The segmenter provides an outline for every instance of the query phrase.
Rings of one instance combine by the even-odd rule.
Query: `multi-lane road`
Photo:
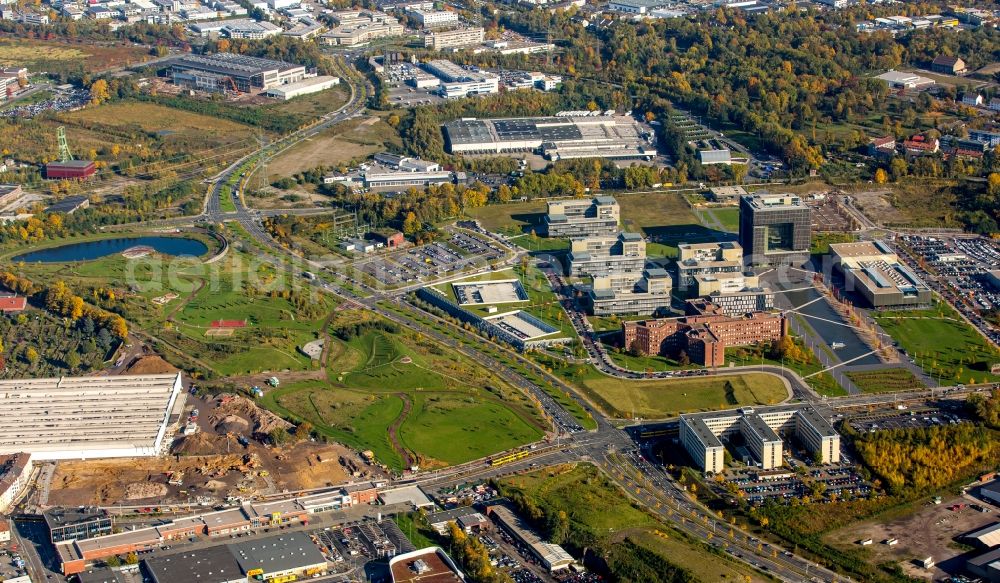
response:
[[[199,216],[162,222],[167,225],[197,222],[237,221],[262,249],[264,256],[277,262],[291,260],[304,264],[323,276],[312,283],[319,289],[420,332],[489,369],[495,371],[539,403],[556,428],[546,443],[537,444],[526,459],[496,468],[479,461],[425,474],[416,481],[431,489],[473,479],[483,479],[536,467],[589,459],[600,467],[633,498],[680,530],[779,580],[794,582],[809,580],[829,582],[850,580],[778,547],[764,545],[743,531],[717,519],[662,470],[647,461],[626,432],[618,428],[571,388],[530,360],[502,346],[495,346],[509,361],[531,369],[576,400],[597,422],[597,430],[583,431],[577,419],[544,390],[486,352],[473,348],[484,340],[404,301],[400,292],[383,293],[346,280],[345,274],[289,254],[288,250],[277,244],[263,228],[261,218],[273,214],[327,212],[322,210],[259,211],[246,207],[237,187],[233,196],[234,211],[222,211],[222,199],[226,182],[242,184],[245,176],[233,177],[257,152],[237,161],[212,179],[203,211]],[[566,290],[560,275],[548,268],[547,275],[591,357],[591,361],[602,373],[624,379],[647,375],[624,369],[612,362]],[[366,87],[351,82],[351,98],[343,107],[323,117],[319,122],[284,138],[269,148],[269,156],[284,150],[362,112]],[[783,377],[796,398],[812,401],[820,399],[794,371],[778,367],[747,367]],[[862,406],[889,403],[898,397],[882,394],[827,401],[832,406]],[[449,335],[422,322],[434,318],[439,327],[448,326]],[[360,287],[371,294],[364,298],[352,290]]]

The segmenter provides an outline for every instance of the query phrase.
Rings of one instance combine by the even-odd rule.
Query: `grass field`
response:
[[[622,220],[627,230],[638,231],[649,228],[674,225],[698,224],[698,220],[681,194],[673,192],[662,192],[664,193],[638,194],[619,193],[615,195],[621,208]]]
[[[301,142],[278,155],[268,162],[268,177],[287,176],[321,166],[335,167],[353,160],[366,158],[372,154],[385,150],[388,144],[400,145],[399,138],[394,129],[380,117],[370,117],[350,120],[337,124],[315,136]]]
[[[954,382],[967,383],[1000,381],[1000,375],[994,375],[989,372],[991,365],[999,360],[998,351],[973,329],[949,306],[943,302],[937,301],[932,309],[873,313],[880,326],[897,341],[928,375],[940,379],[942,383]]]
[[[703,226],[684,198],[680,193],[665,192],[652,194],[620,194],[616,195],[621,207],[622,220],[624,230],[642,232],[651,242],[657,244],[651,255],[675,256],[677,243],[713,242],[730,236],[725,233]]]
[[[458,464],[477,459],[531,442],[541,437],[537,429],[504,405],[490,401],[481,401],[474,397],[455,397],[436,395],[419,395],[414,398],[414,406],[401,427],[401,439],[409,449],[448,464]]]
[[[326,90],[265,106],[266,109],[274,110],[286,113],[311,117],[319,117],[336,110],[348,102],[350,90],[346,84],[340,84]]]
[[[594,547],[604,552],[623,550],[617,546],[626,540],[651,551],[673,564],[689,570],[700,581],[765,581],[751,570],[724,557],[712,554],[702,545],[688,539],[634,505],[622,491],[593,465],[560,466],[504,479],[501,484],[503,493],[509,496],[519,492],[548,514],[564,511],[570,523],[570,548],[583,540],[595,541]],[[635,581],[623,573],[616,573],[625,581]]]
[[[739,208],[711,208],[709,209],[705,209],[705,212],[713,215],[720,224],[722,224],[726,231],[736,233],[739,229]]]
[[[655,419],[673,416],[681,413],[721,409],[744,405],[762,405],[779,403],[788,397],[787,389],[780,378],[766,374],[749,373],[745,374],[684,379],[626,380],[603,376],[590,376],[580,381],[586,393],[609,415],[619,418],[637,417]]]
[[[218,145],[244,141],[252,137],[252,128],[235,122],[175,109],[152,103],[135,102],[108,103],[61,115],[61,119],[67,123],[82,122],[104,126],[113,130],[123,126],[135,126],[145,131],[157,133],[167,142],[172,141],[210,145]]]
[[[883,370],[869,371],[846,372],[846,376],[863,392],[870,393],[891,392],[925,388],[922,382],[910,370],[901,368],[888,368]]]
[[[42,70],[52,72],[77,71],[96,72],[115,67],[137,64],[150,59],[148,48],[137,46],[99,46],[86,42],[75,43],[52,41],[43,41],[26,38],[0,38],[0,63],[9,66],[26,66],[32,71]]]
[[[485,229],[496,232],[501,232],[511,235],[526,233],[533,228],[537,231],[546,211],[546,204],[541,201],[532,201],[497,205],[489,205],[465,211],[470,217],[479,221]]]
[[[321,434],[361,449],[371,449],[380,461],[393,468],[402,468],[404,451],[414,454],[422,467],[458,464],[538,440],[542,435],[543,419],[524,396],[491,372],[484,370],[417,333],[401,330],[397,333],[371,331],[346,341],[333,339],[327,380],[294,383],[266,394],[262,403],[285,417],[310,421]],[[338,313],[332,326],[357,319],[373,318],[370,313]],[[394,444],[390,435],[391,427],[398,424],[398,443]]]

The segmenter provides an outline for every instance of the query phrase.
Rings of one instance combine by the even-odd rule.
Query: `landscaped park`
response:
[[[425,468],[463,463],[538,440],[547,426],[534,404],[498,376],[419,333],[396,326],[368,312],[349,310],[337,313],[330,321],[331,344],[326,379],[287,384],[266,394],[261,404],[290,419],[309,422],[317,433],[358,448],[372,451],[378,460],[395,469],[416,465]]]

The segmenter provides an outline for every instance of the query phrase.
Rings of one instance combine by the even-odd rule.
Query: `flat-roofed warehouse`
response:
[[[182,404],[182,383],[180,373],[161,375],[134,375],[5,380],[0,382],[0,417],[9,421],[0,426],[0,453],[27,452],[39,460],[156,456],[164,450],[164,441],[174,408]]]
[[[648,159],[657,155],[654,134],[629,116],[599,115],[595,116],[559,116],[535,118],[497,119],[492,120],[468,118],[450,121],[442,126],[448,152],[454,154],[496,154],[531,151],[537,151],[552,160],[592,157],[627,159]]]
[[[173,60],[170,67],[174,75],[175,83],[181,84],[188,83],[188,79],[196,77],[200,73],[226,80],[220,90],[234,89],[242,92],[261,91],[301,81],[305,78],[305,67],[282,61],[227,53],[217,53],[205,55],[184,55]],[[228,80],[232,81],[233,85],[227,87]]]

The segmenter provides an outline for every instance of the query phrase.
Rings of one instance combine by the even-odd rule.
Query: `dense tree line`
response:
[[[967,423],[957,425],[885,430],[860,436],[855,441],[855,446],[865,465],[887,488],[889,492],[896,494],[907,492],[923,492],[946,485],[967,474],[993,465],[1000,456],[1000,440],[994,430]]]
[[[669,113],[671,101],[718,124],[732,125],[757,136],[767,149],[789,161],[796,172],[818,167],[823,161],[823,134],[809,139],[802,130],[836,122],[855,122],[883,108],[890,91],[882,81],[871,78],[871,74],[908,64],[924,65],[937,54],[960,54],[973,67],[994,60],[1000,50],[997,33],[987,27],[970,31],[917,31],[898,40],[886,33],[855,33],[850,19],[868,15],[840,16],[841,12],[790,11],[752,16],[724,9],[694,17],[627,23],[594,30],[576,24],[564,14],[535,11],[504,14],[501,25],[535,35],[551,32],[562,50],[555,63],[578,82],[603,81],[612,93],[637,96],[639,108],[662,120]],[[614,98],[598,95],[598,106],[613,106]]]
[[[969,396],[967,403],[973,410],[980,420],[989,427],[995,429],[1000,429],[1000,390],[995,389],[990,393],[986,394],[982,393],[977,393]]]
[[[394,323],[379,319],[365,321],[342,325],[332,332],[339,338],[345,341],[349,341],[353,339],[374,331],[383,332],[391,334],[399,334],[399,327]]]
[[[27,279],[10,272],[0,272],[0,285],[11,291],[30,297],[33,301],[45,307],[46,310],[55,315],[64,317],[75,323],[87,318],[97,329],[106,329],[112,335],[120,339],[126,339],[128,332],[127,324],[121,316],[86,303],[81,297],[74,294],[63,281],[57,281],[47,288],[34,283]]]

